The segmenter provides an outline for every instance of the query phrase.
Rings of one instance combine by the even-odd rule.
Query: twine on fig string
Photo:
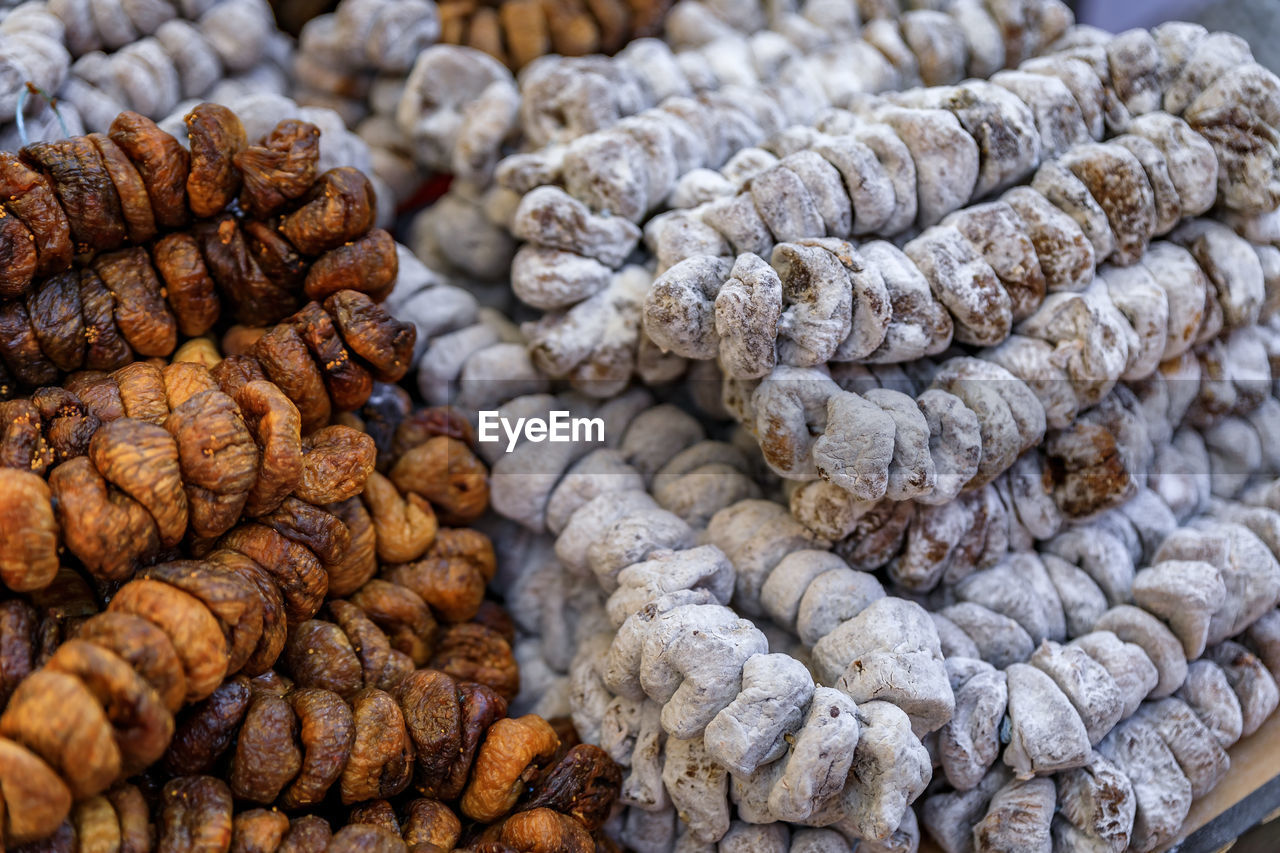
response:
[[[41,96],[48,102],[58,121],[64,137],[70,137],[69,129],[58,107],[57,97],[52,96],[43,89],[28,81],[19,93],[15,120],[20,141],[24,147],[31,142],[26,132],[25,115],[26,104],[29,97],[33,95]]]

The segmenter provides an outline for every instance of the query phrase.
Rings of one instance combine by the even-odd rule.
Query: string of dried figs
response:
[[[0,403],[12,417],[5,432],[6,463],[21,467],[0,469],[4,538],[0,577],[13,590],[31,590],[47,584],[58,568],[60,542],[95,577],[108,581],[126,580],[140,566],[174,553],[183,540],[197,554],[231,529],[243,515],[256,519],[335,503],[360,494],[374,462],[374,447],[369,437],[342,425],[327,426],[303,436],[299,411],[273,383],[254,379],[222,391],[213,373],[199,364],[177,363],[161,368],[139,361],[83,390],[91,405],[59,388],[39,398],[54,415],[46,425],[33,401]],[[40,474],[55,463],[45,481]]]
[[[377,103],[361,132],[384,157],[388,175],[410,169],[409,152],[424,166],[455,174],[451,192],[416,217],[413,250],[469,277],[504,278],[516,245],[511,235],[511,192],[522,194],[543,184],[576,184],[571,174],[611,161],[640,162],[641,168],[584,180],[630,203],[637,182],[651,205],[681,204],[678,175],[693,174],[692,182],[705,188],[707,176],[741,150],[748,161],[770,137],[798,124],[812,124],[826,108],[847,106],[861,95],[982,78],[1044,50],[1072,24],[1071,10],[1057,0],[1004,4],[968,0],[886,14],[882,9],[860,29],[854,4],[758,9],[740,3],[730,11],[699,3],[678,3],[666,25],[665,44],[652,39],[635,40],[614,57],[547,56],[521,70],[518,81],[497,62],[479,51],[442,44],[423,50],[407,80],[393,122]],[[582,248],[572,263],[578,272],[596,263],[591,249]],[[873,162],[864,174],[874,184],[881,167]],[[513,151],[497,172],[499,186],[491,185],[498,159]],[[299,52],[309,52],[305,37]]]
[[[592,831],[602,824],[617,793],[621,773],[598,747],[562,744],[557,729],[538,716],[506,719],[506,700],[490,687],[453,679],[441,671],[424,669],[411,672],[387,690],[368,686],[344,696],[322,687],[302,687],[271,671],[251,680],[242,675],[224,682],[174,728],[171,716],[144,732],[151,741],[174,739],[164,758],[167,771],[181,773],[210,768],[227,752],[229,791],[239,799],[294,809],[320,805],[331,789],[345,805],[400,795],[413,783],[418,794],[455,803],[458,813],[487,824],[515,810],[549,807],[571,816]],[[10,842],[56,831],[54,816],[66,790],[19,790],[20,778],[5,778],[5,791],[11,809],[19,796],[42,810],[8,827]],[[39,680],[42,691],[50,689],[37,672],[19,688],[0,726],[11,733],[32,710],[27,685]],[[100,665],[111,653],[74,639],[55,654],[53,665],[93,650]],[[31,755],[9,741],[0,744],[25,762]],[[104,773],[101,751],[90,759]],[[79,802],[73,824],[86,805]]]
[[[465,45],[485,52],[517,71],[542,55],[584,56],[596,52],[614,52],[631,39],[656,36],[662,30],[662,22],[671,4],[670,0],[599,0],[591,3],[560,2],[543,4],[537,0],[504,0],[494,5],[464,1],[441,5],[441,39],[443,43]]]
[[[231,530],[203,560],[155,565],[115,593],[105,613],[85,620],[77,638],[53,651],[45,667],[31,631],[18,623],[6,635],[16,647],[27,636],[26,672],[34,672],[17,685],[0,728],[9,739],[24,765],[32,765],[36,753],[53,766],[35,778],[47,786],[33,821],[59,810],[63,791],[50,780],[61,775],[77,798],[100,778],[109,781],[130,757],[139,770],[167,748],[175,727],[170,713],[185,702],[207,699],[176,731],[187,757],[169,762],[190,765],[192,744],[210,733],[209,715],[228,714],[228,699],[246,679],[227,676],[263,674],[281,655],[304,689],[352,694],[394,686],[417,665],[431,664],[462,678],[488,680],[497,688],[485,688],[503,707],[519,686],[509,640],[514,635],[509,619],[482,600],[483,588],[494,567],[492,546],[473,530],[437,531],[432,510],[412,489],[434,493],[428,478],[447,479],[447,469],[415,464],[414,435],[458,428],[434,414],[407,420],[399,431],[401,462],[371,490],[360,481],[346,498],[332,507],[336,515],[291,497],[272,512]],[[77,701],[68,727],[58,721],[50,735],[34,731],[41,706],[51,698],[49,672],[61,673],[59,661],[76,654],[117,678],[88,698],[64,677],[52,679],[68,701]],[[349,601],[331,601],[328,612],[335,622],[313,620],[330,579],[356,589]],[[76,748],[93,739],[91,767],[66,768],[73,754],[60,739],[77,730]],[[181,363],[166,367],[163,378],[209,377],[200,365]],[[385,579],[370,579],[380,555],[389,551],[411,562],[387,567]],[[359,649],[357,685],[346,681],[342,651]],[[115,710],[126,687],[132,708],[142,705],[149,714],[144,721]],[[424,535],[403,523],[411,505],[426,522]],[[366,453],[360,480],[372,469],[372,441],[361,435]],[[444,620],[471,620],[439,630],[430,607]],[[396,493],[395,481],[405,484],[407,499]],[[106,710],[93,706],[93,695],[106,703]],[[355,434],[348,426],[329,427]]]
[[[194,839],[204,840],[210,850],[308,851],[427,850],[483,849],[481,844],[496,840],[515,851],[560,850],[587,853],[595,850],[599,831],[617,795],[618,770],[597,747],[578,744],[572,730],[555,724],[558,746],[539,766],[529,765],[518,796],[497,823],[476,820],[455,802],[449,803],[431,795],[371,799],[349,810],[345,825],[291,809],[292,817],[274,808],[246,808],[233,802],[235,786],[211,775],[183,774],[169,780],[151,807],[157,851],[190,849]],[[60,828],[54,839],[105,829],[100,822],[112,817],[130,818],[130,825],[147,826],[147,803],[137,788],[123,784],[106,795],[83,803]],[[469,720],[466,728],[485,741],[465,759],[492,781],[472,780],[481,796],[497,784],[490,759],[494,750],[527,741],[531,727],[545,737],[545,721],[533,717],[502,721],[515,724],[500,730],[498,724],[477,732],[478,719]],[[256,694],[315,711],[318,701],[314,692],[295,690],[279,697],[280,684],[255,685]],[[466,694],[468,685],[458,685]]]
[[[296,624],[317,612],[328,586],[322,558],[306,546],[263,523],[249,522],[231,531],[201,561],[183,560],[156,564],[116,591],[105,611],[84,621],[76,638],[60,645],[46,663],[17,685],[0,720],[0,782],[7,806],[6,844],[40,840],[55,831],[74,803],[99,794],[115,782],[141,771],[162,757],[174,732],[173,711],[210,695],[231,673],[265,673],[278,655],[285,641],[285,619]]]
[[[543,467],[545,488],[530,496],[519,457],[546,451],[528,442],[494,466],[495,505],[502,513],[529,525],[561,532],[555,551],[570,571],[586,577],[594,573],[607,590],[622,587],[609,602],[609,613],[617,625],[661,593],[671,593],[670,607],[707,597],[726,602],[730,596],[749,613],[769,612],[778,625],[791,625],[812,643],[884,593],[867,575],[853,571],[839,558],[857,555],[840,549],[837,556],[812,550],[824,545],[776,504],[740,499],[751,494],[728,494],[725,488],[740,451],[700,440],[704,434],[695,420],[663,406],[642,414],[617,412],[618,403],[611,403],[592,414],[607,415],[606,408],[631,426],[605,433],[622,437],[615,451],[568,447]],[[860,668],[841,684],[851,692],[867,689],[885,667],[913,664],[914,676],[883,679],[894,687],[891,702],[905,709],[912,724],[927,729],[945,721],[946,689],[936,667],[927,679],[930,629],[921,627],[908,633],[912,641],[923,644],[905,659],[873,652],[896,628],[869,629],[873,619],[901,609],[906,603],[888,598],[840,636],[858,635]],[[719,675],[725,648],[734,644],[734,655],[752,650],[747,637],[734,634],[731,621],[718,626],[714,636],[707,622],[694,623],[699,642],[717,643],[717,656],[677,653],[677,644],[662,640],[662,664],[653,659],[651,673],[666,665],[700,685],[729,683]],[[613,656],[605,667],[606,642],[594,672],[575,684],[573,696],[585,698],[588,708],[576,703],[584,733],[594,741],[600,731],[599,719],[611,699],[596,704],[589,681],[594,678],[608,684],[645,657],[636,637],[619,635]],[[894,523],[856,531],[849,544],[864,551],[880,546],[888,549],[884,563],[898,551],[903,539],[893,537]],[[1014,511],[985,510],[1010,530],[997,537],[996,523],[980,525],[977,543],[965,543],[964,550],[1001,547],[1014,537]],[[663,725],[687,719],[708,692],[684,690],[660,719]],[[624,784],[624,798],[638,798],[658,784],[652,762],[636,762],[634,781]],[[692,548],[699,540],[689,532],[688,525],[705,523],[716,511],[709,535],[710,543],[720,547],[732,562],[713,559],[709,549]],[[631,736],[645,738],[645,719],[627,715],[628,699],[612,711],[629,721]],[[682,607],[682,614],[658,615],[655,630],[674,632],[693,607]],[[685,784],[682,768],[697,761],[684,746],[669,775]],[[508,414],[532,412],[540,401],[531,398],[513,403]],[[965,556],[957,549],[948,549],[956,571],[963,571]],[[989,485],[981,496],[1000,504],[1007,498]],[[651,481],[652,497],[624,491]],[[622,477],[624,460],[637,469],[630,478]],[[678,579],[691,581],[689,592],[674,589]],[[698,784],[715,785],[714,775],[700,775]],[[706,749],[723,749],[727,743],[708,740]],[[700,828],[706,829],[707,811],[698,812]],[[975,571],[976,552],[968,555],[969,572]],[[893,754],[905,773],[901,746]],[[1020,513],[1032,507],[1033,499],[1017,506]],[[962,532],[976,525],[952,522]],[[882,826],[891,831],[897,821],[886,819]],[[725,820],[721,827],[728,826],[728,811],[716,813]],[[648,731],[656,732],[656,709]],[[1116,426],[1117,434],[1126,434],[1131,427]],[[656,808],[662,797],[641,808]],[[736,567],[736,579],[725,571]],[[1146,476],[1141,466],[1133,474]],[[782,806],[791,801],[779,795]],[[838,671],[826,683],[835,683]],[[752,807],[764,808],[760,799]]]
[[[769,614],[776,624],[794,627],[807,644],[831,633],[814,658],[825,683],[835,684],[858,700],[858,714],[867,715],[885,699],[906,711],[913,728],[928,730],[946,721],[951,699],[927,615],[908,602],[887,597],[871,576],[851,570],[839,557],[815,550],[822,543],[804,532],[780,505],[748,500],[722,510],[713,519],[705,541],[724,550],[718,561],[714,549],[665,550],[697,542],[643,496],[626,511],[624,495],[605,494],[583,505],[562,530],[556,552],[570,568],[589,569],[616,590],[607,605],[615,626],[630,616],[637,624],[620,630],[606,659],[607,642],[575,683],[575,713],[584,732],[609,732],[619,718],[628,722],[618,746],[628,750],[626,737],[644,738],[659,722],[666,727],[690,721],[713,690],[734,680],[722,676],[724,658],[752,653],[750,633],[737,631],[744,623],[711,620],[711,607],[729,597],[748,612]],[[720,721],[708,726],[706,743],[679,742],[660,777],[677,785],[669,795],[695,833],[724,833],[730,826],[728,807],[706,808],[706,795],[723,797],[725,774],[700,770],[686,778],[685,767],[702,767],[704,753],[735,756],[744,745],[743,728],[727,725],[744,712],[751,700],[725,692]],[[787,783],[790,762],[804,760],[803,738],[797,733],[784,761],[762,773],[753,763],[728,780],[741,818],[749,808],[752,820],[773,820],[795,805]],[[632,713],[634,694],[620,700],[593,695],[592,678],[608,688],[618,683],[634,691],[636,666],[641,667],[640,683],[661,684],[660,697],[670,701],[650,718]],[[573,504],[623,478],[602,476],[583,460],[554,502]],[[1118,608],[1096,625],[1154,650],[1162,640],[1159,633],[1139,638],[1128,609]],[[763,654],[742,668],[742,691],[772,679],[766,695],[777,696],[789,684],[779,672],[768,672]],[[639,798],[659,783],[653,763],[636,759],[624,788],[624,799]],[[697,440],[697,424],[670,427],[662,436],[652,423],[644,446],[668,448]],[[862,833],[887,814],[878,802],[854,796],[848,803]],[[746,727],[753,756],[762,755],[771,744],[772,728]],[[1275,588],[1268,579],[1251,599],[1251,620],[1274,601]],[[1274,576],[1274,560],[1241,553],[1233,574],[1270,563],[1262,572]],[[668,488],[674,484],[661,474],[654,478],[654,495],[662,509],[675,510]],[[888,655],[880,652],[878,644],[907,624],[914,626]],[[701,653],[672,638],[682,631],[695,648],[706,642],[716,647],[716,655]],[[1146,577],[1134,587],[1139,598],[1160,588],[1156,578]],[[903,746],[893,749],[895,773],[909,772]],[[697,458],[712,458],[709,446],[696,455],[691,444],[675,470]],[[639,641],[642,624],[664,638],[654,646]],[[888,788],[894,796],[923,788],[923,780]],[[670,694],[670,686],[668,668],[686,680],[683,689]],[[640,447],[624,436],[621,451],[638,460]],[[648,560],[621,570],[619,555]],[[642,809],[660,809],[661,797],[647,802],[631,799]],[[643,606],[664,593],[668,599],[646,611]],[[863,736],[878,740],[882,735],[864,724]],[[897,821],[884,819],[879,831],[892,831]],[[948,621],[934,619],[939,635]],[[695,812],[690,798],[704,797]],[[607,707],[609,726],[599,726]],[[1094,534],[1080,532],[1075,538],[1086,540]],[[720,761],[734,771],[734,760]]]
[[[172,744],[164,758],[164,769],[175,774],[213,772],[226,765],[228,778],[237,798],[289,808],[320,804],[333,784],[340,780],[341,801],[347,805],[403,792],[418,769],[418,791],[451,800],[461,797],[476,749],[489,725],[506,714],[507,700],[495,689],[483,684],[454,678],[436,669],[415,669],[408,657],[391,648],[387,639],[357,605],[335,601],[334,618],[358,640],[370,640],[370,647],[359,649],[367,670],[344,682],[344,662],[336,644],[323,637],[313,650],[301,648],[323,623],[311,619],[292,630],[282,669],[299,677],[296,681],[277,672],[253,679],[242,676],[226,681],[179,720]],[[444,738],[445,748],[428,749],[430,738]],[[336,674],[324,672],[329,662],[341,668]],[[293,703],[287,711],[279,699]]]
[[[329,423],[332,412],[364,405],[376,379],[398,380],[408,368],[416,332],[411,325],[398,323],[363,293],[340,290],[321,303],[311,303],[285,322],[260,331],[248,354],[222,359],[207,340],[191,341],[174,357],[209,366],[207,377],[200,373],[200,384],[217,387],[236,399],[244,386],[257,380],[272,385],[296,411],[302,433],[310,434]],[[149,363],[128,361],[110,374],[91,369],[76,372],[65,378],[63,387],[38,387],[28,398],[0,403],[0,456],[6,465],[41,472],[50,465],[84,453],[91,438],[101,424],[126,416],[160,423],[179,400],[167,402],[169,381],[188,382],[191,368],[165,367],[164,372]],[[4,386],[0,376],[0,397]]]
[[[6,215],[0,218],[0,256],[9,261],[0,279],[0,296],[20,296],[36,279],[72,269],[76,256],[147,244],[161,236],[150,252],[153,269],[133,272],[145,280],[135,284],[158,302],[159,280],[175,292],[174,313],[199,335],[218,317],[218,303],[210,292],[216,283],[238,319],[254,323],[274,322],[296,308],[299,289],[318,299],[346,286],[376,292],[388,288],[396,276],[394,243],[386,232],[373,228],[377,200],[366,176],[345,166],[317,174],[320,130],[306,121],[283,120],[257,144],[249,144],[239,118],[225,107],[205,102],[185,116],[190,151],[149,119],[128,111],[117,116],[108,133],[30,144],[17,154],[0,153],[0,182]]]
[[[595,850],[594,827],[588,822],[613,800],[605,778],[572,779],[594,747],[575,747],[532,784],[533,793],[491,831],[459,816],[454,806],[424,796],[393,803],[383,798],[352,808],[345,823],[335,830],[329,819],[315,814],[286,814],[274,808],[237,808],[227,782],[210,775],[181,775],[168,780],[160,790],[150,795],[139,787],[125,782],[77,805],[70,816],[39,849],[70,852],[100,841],[110,849],[134,851],[262,851],[266,853],[323,853],[327,851],[422,850],[445,851],[475,847],[475,839],[491,832],[510,849],[532,852],[547,849],[537,842],[564,839],[554,849],[585,853]]]
[[[0,303],[0,398],[59,382],[68,371],[109,371],[126,366],[138,358],[172,356],[181,335],[206,332],[217,316],[217,297],[208,289],[174,312],[168,309],[185,296],[160,284],[141,249],[136,248],[98,257],[91,268],[49,276],[32,290],[26,303],[16,300]],[[339,409],[361,404],[360,394],[368,394],[369,374],[394,382],[407,370],[415,335],[410,326],[396,322],[367,295],[355,290],[340,290],[324,296],[323,302],[311,302],[259,335],[267,339],[249,352],[257,358],[256,375],[269,376],[299,401],[324,395],[326,378]],[[311,405],[320,407],[308,421],[310,429],[323,424],[332,403],[316,399]],[[199,321],[189,322],[196,314],[205,314]],[[169,307],[159,296],[169,295]]]
[[[383,686],[384,673],[399,677],[416,666],[430,665],[460,678],[486,683],[510,699],[518,689],[518,673],[509,647],[515,632],[500,608],[483,598],[486,582],[494,576],[495,560],[492,545],[482,533],[464,529],[437,529],[434,512],[411,491],[407,500],[383,485],[328,507],[332,515],[291,499],[262,522],[325,557],[329,596],[341,599],[330,603],[326,622],[302,622],[287,645],[282,636],[279,596],[268,601],[266,632],[280,638],[263,657],[273,660],[284,651],[286,668],[302,686],[335,687],[356,678],[358,686]],[[30,601],[13,599],[0,604],[0,708],[21,679],[42,665],[62,642],[75,636],[81,623],[101,610],[99,597],[79,573],[64,566],[48,586],[29,595]],[[316,685],[306,675],[315,664],[330,667]],[[418,516],[410,540],[402,535],[406,520]],[[388,565],[377,579],[379,559],[404,561]],[[312,657],[307,648],[328,650],[331,654]]]
[[[1255,156],[1268,159],[1271,142],[1245,143],[1270,113],[1276,80],[1253,62],[1241,39],[1170,25],[1151,34],[1135,31],[1105,42],[1077,44],[1015,72],[1003,72],[995,82],[946,87],[858,114],[832,111],[818,128],[781,134],[763,147],[744,147],[721,175],[685,168],[692,177],[682,187],[674,183],[667,156],[633,157],[636,171],[605,174],[617,151],[669,147],[657,134],[611,129],[579,138],[567,147],[563,193],[552,188],[555,172],[530,167],[529,155],[514,155],[506,169],[535,176],[516,188],[528,204],[508,220],[516,235],[530,241],[516,262],[517,292],[550,312],[530,330],[536,346],[549,352],[539,365],[554,376],[646,374],[655,340],[640,332],[619,343],[603,329],[635,324],[633,276],[610,273],[622,264],[643,233],[620,219],[581,215],[593,211],[644,211],[653,179],[666,187],[653,196],[666,200],[672,187],[687,199],[685,212],[651,219],[644,232],[660,266],[691,254],[739,253],[767,248],[784,237],[892,233],[915,220],[932,225],[980,188],[1001,186],[1039,161],[1043,151],[1122,133],[1129,151],[1103,150],[1142,188],[1147,183],[1161,194],[1114,233],[1101,209],[1118,200],[1117,211],[1138,191],[1096,203],[1070,170],[1050,169],[1038,177],[1036,189],[1057,200],[1083,192],[1084,204],[1054,201],[1087,227],[1101,258],[1170,213],[1170,179],[1182,183],[1198,155],[1167,140],[1175,127],[1157,109],[1181,116],[1213,150],[1219,169],[1208,177],[1223,207],[1255,212],[1274,208],[1271,180],[1257,179]],[[680,271],[689,290],[665,295],[666,311],[701,315],[717,294],[687,270]],[[882,292],[856,297],[873,327],[886,315]],[[710,325],[693,331],[715,350],[716,332]],[[1003,151],[990,134],[998,131],[1020,141]],[[1165,151],[1167,178],[1147,141]],[[595,343],[570,346],[560,339],[587,335]],[[943,336],[926,326],[923,343],[920,350]],[[897,328],[889,344],[903,358]],[[948,282],[947,299],[966,291]],[[1227,111],[1243,121],[1218,122]],[[1091,34],[1074,32],[1071,38],[1087,42]],[[1026,215],[1044,218],[1044,205]],[[1102,171],[1119,181],[1120,168]],[[679,375],[679,359],[668,371]]]
[[[794,242],[763,242],[755,247],[772,253],[769,262],[751,251],[730,259],[670,250],[659,250],[659,274],[646,298],[645,331],[664,349],[695,360],[719,357],[729,373],[740,379],[764,375],[776,362],[805,367],[823,361],[902,362],[941,352],[954,340],[971,345],[995,346],[1008,337],[1014,325],[1034,314],[1050,293],[1085,290],[1095,274],[1141,263],[1154,235],[1170,233],[1175,243],[1203,227],[1192,219],[1214,205],[1218,168],[1209,144],[1179,119],[1155,112],[1133,122],[1130,133],[1105,144],[1078,144],[1056,159],[1044,159],[1031,187],[1019,187],[996,201],[960,208],[899,250],[875,240],[853,250],[851,268],[820,270],[813,262],[822,247],[839,255],[844,245],[800,224]],[[1125,144],[1147,141],[1149,136],[1167,140],[1166,149],[1197,153],[1201,169],[1180,171],[1177,188],[1167,179],[1168,205],[1155,205],[1146,172]],[[740,331],[734,315],[758,318],[760,330]],[[1117,184],[1133,179],[1123,194],[1101,188],[1099,175]],[[841,297],[819,305],[813,295],[828,290]],[[1106,235],[1105,252],[1096,251],[1089,235]],[[1124,212],[1116,202],[1126,198],[1141,200]],[[822,280],[809,286],[798,283],[804,273]],[[1152,149],[1166,177],[1165,154]],[[1073,215],[1088,221],[1084,231]],[[1155,209],[1167,215],[1157,224]],[[800,158],[811,165],[813,154]]]
[[[1061,293],[1046,301],[1001,347],[978,352],[979,357],[913,362],[909,374],[931,382],[906,381],[907,387],[927,386],[910,416],[927,436],[940,436],[961,422],[944,423],[940,404],[955,412],[983,410],[976,439],[966,442],[978,451],[958,468],[949,467],[961,457],[927,448],[936,470],[932,485],[923,468],[903,466],[900,473],[914,500],[942,504],[966,488],[975,488],[990,481],[1045,435],[1045,427],[1071,435],[1076,415],[1097,404],[1119,381],[1138,382],[1159,373],[1186,378],[1188,390],[1204,383],[1206,392],[1193,415],[1210,419],[1239,405],[1242,412],[1261,401],[1246,378],[1270,376],[1266,345],[1270,330],[1256,325],[1264,305],[1268,280],[1254,247],[1218,223],[1199,221],[1184,234],[1187,247],[1155,245],[1138,268],[1107,270],[1080,293]],[[758,438],[770,468],[786,478],[809,481],[815,496],[842,486],[855,500],[878,499],[890,491],[891,471],[901,468],[892,448],[864,429],[860,435],[845,434],[840,427],[854,411],[885,424],[884,436],[895,432],[892,415],[877,411],[851,391],[873,376],[864,368],[835,363],[814,368],[775,367],[762,382],[725,379],[725,404]],[[1071,346],[1075,352],[1058,362],[1049,351]],[[1240,390],[1217,379],[1239,377]],[[884,398],[886,413],[903,401]],[[1025,441],[999,439],[997,434],[1022,435]],[[918,481],[904,475],[908,469],[926,475]],[[1064,512],[1084,514],[1063,504]]]
[[[338,567],[350,533],[340,521],[317,508],[288,497],[277,512],[234,528],[200,561],[176,561],[153,566],[115,592],[105,612],[83,622],[76,639],[60,646],[45,665],[17,684],[0,723],[0,749],[9,757],[0,769],[10,816],[6,840],[12,843],[47,836],[64,817],[72,801],[98,793],[118,777],[136,772],[159,759],[170,743],[175,709],[208,696],[229,676],[241,671],[254,676],[268,670],[285,647],[286,622],[297,625],[316,613],[327,590],[327,567]],[[364,482],[357,476],[350,491],[358,493]],[[367,467],[372,467],[371,442]]]

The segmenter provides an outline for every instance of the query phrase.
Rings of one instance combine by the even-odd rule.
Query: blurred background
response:
[[[1212,30],[1228,30],[1242,34],[1250,41],[1255,57],[1270,68],[1280,70],[1280,0],[1065,0],[1076,10],[1077,20],[1114,32],[1138,26],[1151,26],[1168,20],[1195,20]],[[319,14],[330,11],[336,6],[336,0],[270,0],[281,28],[296,35],[304,22]]]
[[[1280,0],[1077,0],[1068,4],[1076,8],[1077,20],[1114,32],[1138,26],[1148,27],[1164,21],[1175,20],[1197,21],[1211,30],[1225,30],[1238,33],[1248,40],[1258,61],[1274,70],[1280,67]]]

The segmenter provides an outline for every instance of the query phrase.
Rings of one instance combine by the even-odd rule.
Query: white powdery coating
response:
[[[1008,710],[1011,734],[1003,759],[1022,780],[1040,773],[1050,773],[1086,764],[1092,749],[1084,724],[1067,697],[1045,673],[1027,664],[1012,664],[1006,670],[1008,686]]]
[[[775,761],[787,753],[789,747],[786,737],[799,729],[814,689],[813,681],[804,665],[791,656],[782,654],[760,654],[748,658],[743,666],[740,693],[708,723],[704,736],[707,749],[715,759],[736,774],[749,775],[762,765]]]

